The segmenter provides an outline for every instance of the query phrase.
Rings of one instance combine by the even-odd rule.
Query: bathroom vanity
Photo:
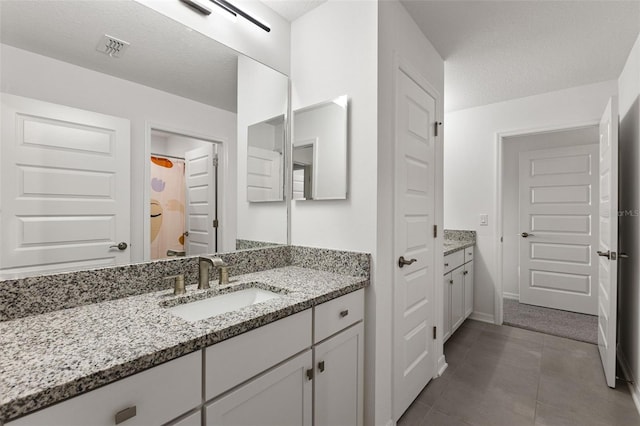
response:
[[[364,287],[368,285],[368,254],[290,247],[244,251],[247,256],[266,255],[261,261],[251,260],[251,264],[263,264],[273,252],[289,251],[288,265],[233,276],[229,285],[200,291],[190,284],[185,295],[175,296],[170,289],[83,305],[0,322],[0,332],[3,342],[0,352],[1,385],[0,416],[7,426],[64,424],[69,425],[201,425],[242,424],[287,425],[363,425],[363,341]],[[276,294],[273,298],[201,320],[188,321],[172,313],[171,308],[253,288]]]
[[[443,311],[443,341],[446,341],[471,314],[473,310],[474,286],[474,263],[473,259],[476,236],[475,231],[455,231],[445,230],[444,238],[444,258],[443,297],[444,306]]]

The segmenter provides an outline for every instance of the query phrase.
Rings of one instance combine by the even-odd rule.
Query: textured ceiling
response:
[[[295,20],[328,0],[262,0],[263,3],[272,9],[281,16],[291,22]]]
[[[441,1],[401,0],[404,5],[423,32],[445,60],[445,110],[451,111],[613,79],[617,79],[640,29],[640,1]]]
[[[18,1],[0,0],[0,42],[33,52],[138,83],[230,111],[236,112],[237,53],[221,44],[133,1],[112,0],[72,1]],[[99,41],[104,33],[131,43],[121,58],[112,58],[96,50]]]

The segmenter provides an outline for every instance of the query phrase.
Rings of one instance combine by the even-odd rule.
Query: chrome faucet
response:
[[[209,278],[209,272],[212,267],[226,267],[226,265],[222,259],[218,257],[208,256],[200,256],[198,264],[199,266],[199,276],[198,289],[210,289]]]

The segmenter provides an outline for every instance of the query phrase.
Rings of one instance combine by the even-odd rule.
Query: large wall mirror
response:
[[[2,124],[0,160],[0,279],[142,261],[177,256],[227,251],[287,242],[287,208],[282,191],[284,159],[271,177],[274,184],[268,203],[253,203],[248,195],[248,157],[254,135],[272,132],[272,145],[264,137],[259,148],[283,156],[275,141],[284,139],[288,105],[288,77],[134,1],[7,1],[0,2],[0,32]]]
[[[292,175],[292,200],[338,200],[347,198],[347,169],[348,97],[344,95],[329,101],[296,110],[293,113],[293,124],[292,157],[293,168]]]

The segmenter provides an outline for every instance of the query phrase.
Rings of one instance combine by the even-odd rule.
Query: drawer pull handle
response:
[[[117,425],[131,418],[135,417],[137,413],[137,409],[136,406],[132,406],[125,409],[115,414],[115,424]]]
[[[339,314],[341,318],[342,318],[346,317],[349,313],[348,309],[341,311]]]
[[[326,362],[322,361],[318,363],[318,368],[320,372],[324,372],[325,368],[325,363]]]

